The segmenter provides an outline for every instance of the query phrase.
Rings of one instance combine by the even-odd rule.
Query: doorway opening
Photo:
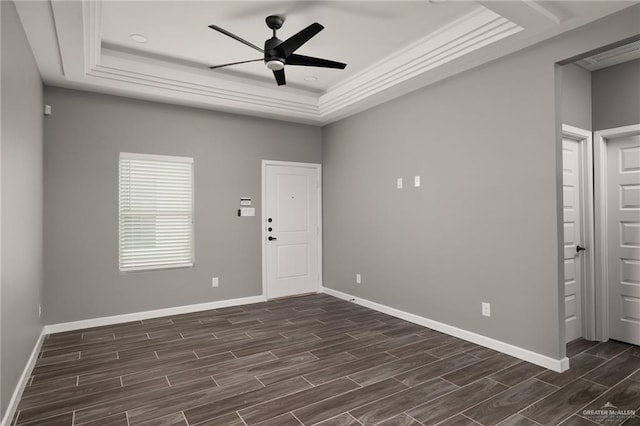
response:
[[[567,344],[567,355],[571,356],[574,349],[587,341],[606,341],[610,339],[640,346],[640,122],[640,105],[638,91],[640,80],[640,45],[627,42],[596,52],[591,52],[575,62],[562,63],[562,147],[562,244],[561,252],[563,269],[561,283],[561,344]]]

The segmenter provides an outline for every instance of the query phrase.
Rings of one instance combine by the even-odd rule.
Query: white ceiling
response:
[[[328,123],[589,22],[636,3],[605,1],[452,1],[433,0],[395,1],[127,1],[19,1],[16,5],[45,83],[54,85],[314,124]],[[283,14],[286,20],[277,37],[284,40],[315,21],[326,27],[295,53],[348,63],[346,70],[286,66],[287,86],[277,86],[270,71],[260,61],[211,71],[210,65],[260,58],[260,53],[207,27],[215,24],[261,47],[272,32],[263,21],[269,14]],[[131,39],[132,34],[145,35],[147,43],[138,43]]]
[[[288,84],[309,91],[320,93],[362,70],[374,60],[384,58],[425,34],[425,28],[437,29],[453,19],[478,7],[471,3],[462,3],[396,2],[392,9],[389,2],[358,2],[354,3],[306,2],[299,3],[275,2],[199,2],[157,2],[152,5],[148,2],[110,2],[102,4],[101,25],[103,43],[119,50],[136,50],[142,54],[157,55],[170,61],[187,63],[204,68],[213,65],[262,58],[260,53],[207,27],[214,23],[261,47],[272,33],[265,23],[265,17],[271,14],[283,14],[287,18],[277,37],[284,40],[313,22],[319,22],[326,28],[295,53],[348,62],[348,68],[341,70],[289,66],[286,70]],[[258,62],[212,71],[224,76],[226,72],[250,79],[264,80],[272,86],[274,79],[263,63]],[[133,33],[144,34],[149,41],[143,44],[137,43],[129,37]],[[313,84],[303,81],[306,76],[314,76],[319,79]]]

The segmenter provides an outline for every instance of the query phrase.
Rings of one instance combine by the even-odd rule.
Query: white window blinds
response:
[[[119,271],[131,271],[186,267],[192,266],[194,260],[193,227],[193,208],[194,202],[193,191],[193,158],[121,153],[119,163]]]

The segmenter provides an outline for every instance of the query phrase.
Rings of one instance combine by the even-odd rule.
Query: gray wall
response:
[[[593,130],[596,131],[640,123],[640,59],[592,72],[592,98],[593,120]]]
[[[38,316],[38,305],[42,300],[43,267],[42,240],[42,185],[42,104],[43,89],[39,73],[13,3],[2,1],[0,5],[2,22],[1,67],[2,105],[1,156],[1,257],[0,290],[2,294],[1,325],[1,396],[0,411],[4,414],[10,399],[42,329],[42,324]]]
[[[45,302],[47,323],[56,323],[227,299],[260,295],[262,291],[261,276],[261,226],[260,222],[261,160],[268,159],[319,163],[321,159],[321,130],[315,127],[214,112],[57,88],[46,87],[45,101],[53,107],[53,115],[45,119]],[[118,157],[121,151],[195,157],[195,268],[129,273],[118,272],[118,203],[117,199]],[[257,216],[237,218],[240,196],[252,196]],[[212,288],[210,279],[215,276],[220,277],[220,288]]]
[[[591,81],[591,72],[575,64],[569,64],[562,67],[562,96],[562,106],[561,115],[563,124],[567,124],[585,130],[592,130]]]
[[[634,35],[640,18],[640,7],[634,7],[549,41],[472,70],[323,128],[324,285],[556,358],[564,355],[561,294],[561,192],[560,95],[554,63]],[[491,302],[491,318],[481,317],[481,302]],[[422,176],[422,188],[413,188],[411,184],[414,175]],[[395,190],[395,178],[405,177],[405,189]],[[355,273],[362,273],[362,285],[355,284]]]

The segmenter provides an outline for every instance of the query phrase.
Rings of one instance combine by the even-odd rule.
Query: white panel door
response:
[[[582,181],[581,164],[581,143],[564,137],[563,142],[563,211],[564,233],[564,283],[566,343],[583,336],[582,323],[582,257],[577,247],[582,246],[581,223],[581,185]]]
[[[640,135],[635,135],[609,139],[607,143],[607,243],[607,263],[609,302],[609,316],[610,338],[634,344],[640,345]]]
[[[318,165],[300,166],[292,166],[267,164],[265,172],[265,225],[266,277],[266,296],[270,299],[319,291],[320,275],[320,225],[319,221],[320,195],[320,170]]]

